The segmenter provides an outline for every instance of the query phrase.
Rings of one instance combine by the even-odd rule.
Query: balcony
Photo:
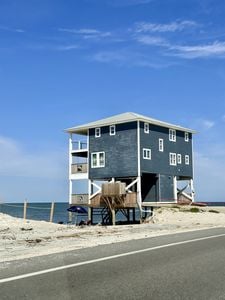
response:
[[[71,174],[75,174],[86,173],[88,172],[88,164],[86,163],[75,163],[77,164],[72,164],[71,167]]]
[[[71,199],[72,203],[70,204],[79,205],[83,205],[88,204],[88,194],[72,194],[72,198]]]
[[[88,147],[87,142],[81,141],[73,141],[72,144],[72,151],[84,150],[88,151],[87,150]]]
[[[79,141],[73,141],[71,147],[71,153],[73,156],[87,158],[88,156],[88,146],[87,142]]]

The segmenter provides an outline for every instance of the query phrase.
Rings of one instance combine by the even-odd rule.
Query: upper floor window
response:
[[[149,124],[148,123],[144,123],[144,131],[145,133],[149,133]]]
[[[163,139],[159,139],[159,151],[162,152],[164,151],[164,140]]]
[[[101,135],[101,128],[95,128],[95,137],[100,137]]]
[[[169,153],[169,157],[170,165],[175,166],[177,165],[177,157],[176,153]]]
[[[91,153],[91,167],[94,168],[105,167],[105,152],[93,152],[95,153]]]
[[[181,154],[177,154],[177,164],[181,164],[182,162],[182,155]]]
[[[146,159],[151,160],[151,149],[143,148],[143,159]]]
[[[111,125],[110,128],[110,135],[115,135],[116,133],[116,129],[115,125]]]
[[[189,165],[190,161],[189,159],[189,155],[185,155],[185,164],[188,165]]]
[[[169,141],[177,142],[176,141],[176,130],[172,129],[169,129]]]
[[[188,142],[189,140],[189,133],[187,132],[185,132],[185,142]]]

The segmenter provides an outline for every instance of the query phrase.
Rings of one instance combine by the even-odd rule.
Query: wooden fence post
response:
[[[50,218],[50,220],[48,221],[53,222],[54,208],[54,204],[56,203],[52,202],[51,205]]]
[[[24,208],[23,215],[23,219],[26,220],[27,210],[27,200],[25,200],[24,203]]]

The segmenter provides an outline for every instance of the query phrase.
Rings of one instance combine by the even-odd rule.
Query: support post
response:
[[[116,221],[115,210],[113,207],[111,211],[112,217],[112,225],[115,226],[116,225]]]
[[[88,182],[88,203],[90,206],[91,202],[91,196],[93,193],[93,189],[92,180],[89,179]],[[91,220],[91,224],[92,222],[92,208],[90,207],[88,207],[88,220]]]
[[[127,212],[127,220],[129,224],[130,222],[130,209],[128,207]]]
[[[140,217],[140,223],[142,223],[142,204],[141,189],[141,177],[138,177],[137,188],[137,200],[139,209]]]
[[[24,201],[24,207],[23,216],[24,222],[26,220],[27,210],[27,200]]]
[[[133,222],[137,221],[136,220],[135,209],[134,207],[132,211],[133,215]]]
[[[72,212],[68,212],[68,220],[71,225],[72,222]]]
[[[195,193],[194,190],[193,179],[191,179],[190,182],[190,186],[191,192],[192,202],[196,201],[195,200],[194,197]]]
[[[173,178],[174,195],[174,199],[177,203],[177,178],[175,175]]]
[[[54,211],[54,207],[55,203],[53,201],[51,204],[50,216],[50,220],[48,221],[53,222]]]
[[[90,209],[90,215],[91,225],[93,225],[93,212],[94,208],[92,206]]]

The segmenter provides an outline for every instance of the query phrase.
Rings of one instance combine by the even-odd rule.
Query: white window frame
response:
[[[101,128],[95,128],[95,136],[96,138],[101,137]]]
[[[109,129],[109,133],[111,137],[112,136],[116,134],[116,126],[114,125],[110,125]]]
[[[143,148],[143,159],[151,160],[151,149],[147,148]]]
[[[177,154],[177,164],[182,164],[182,155],[181,154]]]
[[[185,138],[184,136],[185,142],[189,142],[189,133],[187,132],[185,132]]]
[[[160,152],[164,152],[164,140],[161,138],[159,138],[159,150]]]
[[[185,155],[185,165],[189,165],[190,163],[190,159],[189,155]]]
[[[169,141],[177,142],[176,141],[176,130],[174,129],[169,129]]]
[[[101,151],[102,152],[92,152],[91,155],[91,168],[98,168],[105,167],[105,152]],[[93,164],[93,156],[96,155],[96,165]],[[100,160],[100,157],[102,153],[103,155],[103,163],[104,161],[103,165]]]
[[[149,127],[149,123],[145,122],[144,125],[144,133],[145,133],[149,134],[149,130],[150,132]]]
[[[177,157],[176,153],[169,153],[169,164],[172,166],[176,166],[177,164]]]

